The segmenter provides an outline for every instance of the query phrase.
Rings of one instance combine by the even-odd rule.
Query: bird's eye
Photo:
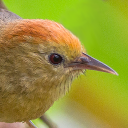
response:
[[[59,54],[53,53],[49,56],[49,60],[51,63],[56,65],[61,63],[63,59]]]

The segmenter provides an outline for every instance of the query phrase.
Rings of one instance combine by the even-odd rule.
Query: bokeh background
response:
[[[10,10],[17,14],[23,18],[32,19],[48,19],[53,20],[62,24],[71,31],[79,38],[82,43],[86,48],[88,54],[107,64],[108,65],[118,72],[119,76],[95,71],[91,71],[87,70],[86,74],[81,76],[73,82],[70,92],[66,96],[55,103],[46,113],[57,123],[60,128],[128,128],[128,65],[127,67],[128,61],[128,0],[4,0],[4,2]],[[40,128],[47,127],[38,119],[33,122]]]

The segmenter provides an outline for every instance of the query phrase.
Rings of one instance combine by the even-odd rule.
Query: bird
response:
[[[95,70],[109,73],[113,74],[118,75],[114,70],[105,64],[92,57],[87,54],[85,49],[82,45],[79,39],[62,25],[54,21],[49,20],[37,19],[23,19],[17,15],[5,9],[0,8],[0,13],[0,122],[4,122],[8,123],[28,121],[40,117],[53,105],[55,101],[62,97],[68,92],[73,80],[81,74],[82,74],[87,70]]]

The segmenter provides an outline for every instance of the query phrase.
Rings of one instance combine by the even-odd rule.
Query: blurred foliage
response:
[[[23,18],[28,18],[32,19],[36,18],[48,19],[56,21],[61,23],[67,28],[72,31],[76,35],[77,35],[89,54],[94,57],[110,66],[118,72],[119,76],[115,76],[110,74],[93,71],[86,71],[87,76],[81,76],[73,82],[72,88],[70,94],[67,99],[71,99],[81,104],[91,112],[101,119],[106,121],[111,127],[116,128],[128,128],[128,78],[127,80],[128,67],[126,66],[128,62],[128,4],[128,0],[66,0],[35,0],[4,0],[8,8]],[[84,111],[82,110],[78,110],[79,112]]]

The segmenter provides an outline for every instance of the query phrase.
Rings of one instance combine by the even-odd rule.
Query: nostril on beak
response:
[[[92,60],[89,60],[89,58],[85,57],[80,57],[81,63],[85,63],[83,64],[88,63]]]

